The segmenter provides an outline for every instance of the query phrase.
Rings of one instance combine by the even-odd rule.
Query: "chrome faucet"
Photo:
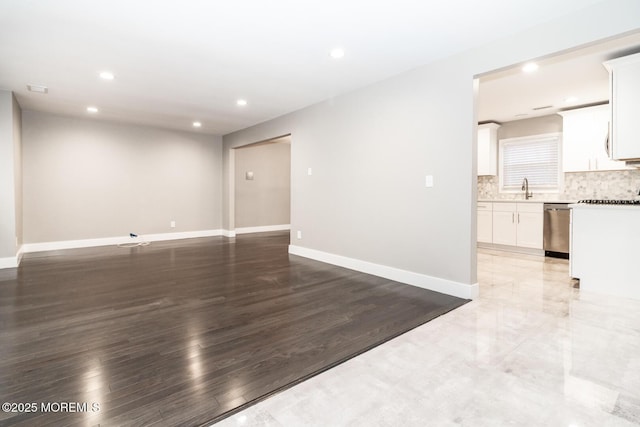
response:
[[[522,185],[521,190],[525,192],[525,199],[527,200],[533,196],[533,192],[529,192],[529,186],[528,179],[525,177]]]

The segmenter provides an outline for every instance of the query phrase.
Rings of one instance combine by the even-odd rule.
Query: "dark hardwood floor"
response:
[[[51,426],[205,425],[344,361],[465,303],[460,299],[287,254],[288,232],[241,235],[234,239],[219,237],[154,243],[150,246],[127,249],[114,247],[88,248],[26,255],[18,269],[0,270],[0,402],[30,404],[13,412],[0,411],[0,425]],[[76,413],[60,405],[77,402]]]

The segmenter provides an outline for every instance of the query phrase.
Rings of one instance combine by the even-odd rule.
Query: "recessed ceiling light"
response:
[[[198,128],[200,128],[202,126],[201,122],[195,121],[192,123],[193,127]]]
[[[86,111],[89,113],[98,113],[98,108],[93,106],[90,106],[86,108]]]
[[[572,96],[570,97],[565,98],[564,102],[568,104],[573,104],[577,102],[580,99],[574,96]]]
[[[530,73],[535,72],[539,68],[538,64],[534,63],[535,62],[531,62],[526,64],[522,67],[522,71],[526,73]]]
[[[99,74],[100,78],[104,79],[105,80],[112,80],[115,78],[114,74],[108,71],[104,71]]]
[[[344,49],[340,48],[334,48],[334,49],[330,51],[330,56],[335,59],[339,59],[344,57],[345,56],[345,52]]]
[[[236,102],[237,105],[240,106],[246,106],[248,104],[246,100],[244,99],[238,99]]]
[[[48,93],[48,88],[45,86],[40,85],[28,84],[27,86],[28,90],[32,92],[43,93],[45,94]]]

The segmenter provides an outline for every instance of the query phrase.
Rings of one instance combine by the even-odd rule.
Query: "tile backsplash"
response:
[[[638,192],[640,188],[640,169],[629,169],[631,170],[613,171],[583,172],[564,173],[564,191],[560,193],[534,193],[532,200],[560,200],[575,201],[583,199],[639,199]],[[519,200],[523,198],[523,194],[499,193],[499,180],[497,176],[478,176],[478,200]]]

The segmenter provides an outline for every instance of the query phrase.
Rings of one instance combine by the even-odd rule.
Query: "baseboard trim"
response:
[[[232,230],[222,230],[222,236],[232,238],[232,237],[236,237],[236,232]]]
[[[478,242],[477,245],[478,248],[487,249],[497,250],[522,254],[541,256],[545,256],[545,251],[542,249],[529,248],[506,245],[488,243]]]
[[[465,299],[474,299],[478,297],[479,293],[479,285],[476,283],[470,285],[391,267],[351,258],[316,250],[293,245],[289,245],[289,253],[295,255],[358,271],[426,289],[427,289]]]
[[[244,234],[261,232],[278,231],[291,230],[291,224],[283,224],[281,225],[273,225],[263,226],[247,227],[235,228],[235,234]]]
[[[0,258],[0,269],[16,268],[19,264],[19,260],[17,256],[13,257],[6,257]]]
[[[28,253],[46,251],[69,249],[90,247],[105,246],[129,243],[133,241],[130,237],[126,236],[114,237],[63,241],[22,244],[22,253]],[[223,230],[207,230],[183,232],[167,233],[140,235],[139,240],[148,242],[174,240],[194,238],[219,236],[223,235]]]

